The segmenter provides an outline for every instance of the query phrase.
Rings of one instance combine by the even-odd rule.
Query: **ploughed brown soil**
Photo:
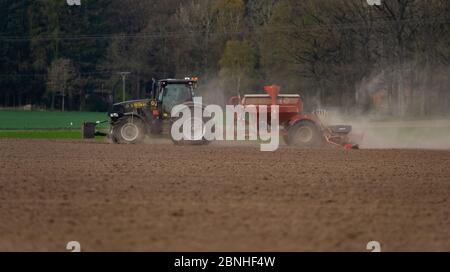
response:
[[[101,142],[29,140],[0,140],[0,251],[64,251],[68,241],[79,241],[83,251],[345,251],[366,251],[366,244],[373,239],[380,242],[382,251],[417,250],[431,251],[450,250],[450,151],[400,150],[306,150],[284,147],[275,152],[260,152],[258,145],[213,144],[208,146],[176,146],[163,141],[157,144],[133,145],[113,145]]]

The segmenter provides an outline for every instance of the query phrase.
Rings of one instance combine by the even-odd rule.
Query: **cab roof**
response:
[[[177,84],[175,83],[190,83],[190,82],[194,83],[198,81],[191,79],[174,79],[168,78],[170,79],[162,79],[157,81],[160,82],[164,82]]]

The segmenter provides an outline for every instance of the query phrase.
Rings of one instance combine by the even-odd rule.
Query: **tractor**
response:
[[[126,144],[141,143],[147,135],[171,134],[170,132],[171,126],[174,120],[171,116],[171,111],[174,106],[181,104],[185,104],[192,110],[196,107],[201,107],[203,111],[203,105],[197,105],[193,103],[194,92],[197,86],[197,78],[174,79],[165,79],[153,81],[151,94],[149,99],[132,100],[114,104],[109,114],[110,122],[110,129],[108,136],[113,143]],[[188,144],[204,144],[209,143],[202,137],[199,139],[177,140],[171,139],[177,144],[185,143]]]
[[[130,144],[142,142],[147,135],[169,135],[175,144],[205,144],[209,142],[205,137],[205,123],[209,120],[204,118],[205,106],[194,103],[194,92],[197,86],[197,78],[185,78],[183,79],[164,79],[153,82],[150,98],[123,102],[114,104],[112,109],[109,113],[110,130],[107,136],[113,143]],[[242,97],[238,96],[230,98],[229,104],[246,106],[250,105],[259,106],[266,106],[270,115],[272,105],[278,105],[280,132],[286,143],[293,146],[310,147],[319,147],[329,144],[336,147],[342,147],[346,149],[357,149],[362,136],[353,134],[351,125],[330,125],[327,119],[327,112],[323,110],[317,110],[307,114],[303,109],[303,100],[299,94],[280,94],[280,87],[276,85],[263,87],[267,94],[247,94]],[[200,126],[192,125],[187,133],[183,132],[187,137],[177,141],[170,132],[173,124],[178,119],[171,116],[172,108],[177,105],[186,105],[192,113],[197,109],[201,109],[202,117],[201,123],[195,121],[195,113],[191,115],[190,124],[200,124]],[[84,123],[83,135],[86,139],[94,137],[96,123]],[[236,122],[247,122],[244,114],[235,114]],[[244,124],[244,128],[249,127]]]
[[[328,124],[328,113],[324,110],[316,110],[310,113],[304,113],[302,97],[298,94],[279,94],[280,88],[278,85],[264,86],[265,94],[247,94],[242,97],[236,96],[230,98],[229,104],[241,104],[242,106],[251,105],[258,106],[262,105],[266,106],[269,113],[271,105],[278,105],[279,117],[280,133],[284,140],[288,145],[304,147],[322,147],[328,144],[337,147],[348,149],[358,149],[360,145],[356,144],[362,139],[362,135],[352,134],[352,126],[348,125],[332,125]],[[241,115],[238,121],[247,122],[245,115]]]

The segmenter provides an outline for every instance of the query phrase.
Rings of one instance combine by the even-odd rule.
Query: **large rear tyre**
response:
[[[183,125],[178,129],[173,129],[177,132],[178,136],[182,135],[182,139],[177,139],[180,137],[175,137],[175,135],[172,135],[172,127],[177,120],[176,118],[171,121],[171,131],[170,136],[173,143],[177,145],[205,145],[210,143],[206,138],[206,129],[205,125],[207,121],[207,118],[199,118],[197,119],[194,115],[194,107],[201,107],[202,115],[204,110],[202,106],[193,105],[190,106],[191,114],[191,118],[184,121]],[[183,129],[186,128],[186,131]]]
[[[300,121],[291,126],[288,130],[288,134],[286,138],[286,142],[291,146],[306,147],[320,147],[323,143],[323,139],[319,130],[317,126],[313,122],[307,121]]]
[[[136,144],[140,143],[144,140],[145,136],[145,127],[143,122],[139,118],[133,117],[126,117],[121,119],[113,126],[112,131],[112,137],[114,143],[125,144]]]
[[[197,120],[197,122],[196,122],[194,117],[193,116],[190,120],[186,120],[186,122],[192,122],[189,124],[196,124],[194,125],[188,125],[185,127],[190,127],[190,130],[184,131],[182,126],[180,132],[183,136],[184,137],[180,140],[175,139],[171,132],[170,134],[171,138],[171,139],[174,144],[179,145],[204,145],[209,143],[209,141],[205,139],[205,124],[204,120]]]

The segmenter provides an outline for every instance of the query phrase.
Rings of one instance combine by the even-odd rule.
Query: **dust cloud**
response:
[[[352,126],[352,134],[359,142],[360,148],[381,149],[439,149],[446,150],[450,149],[450,119],[440,118],[421,120],[416,119],[414,120],[401,119],[397,120],[379,120],[379,116],[367,115],[360,115],[354,116],[341,114],[338,110],[328,112],[327,123],[330,125],[347,124]]]

